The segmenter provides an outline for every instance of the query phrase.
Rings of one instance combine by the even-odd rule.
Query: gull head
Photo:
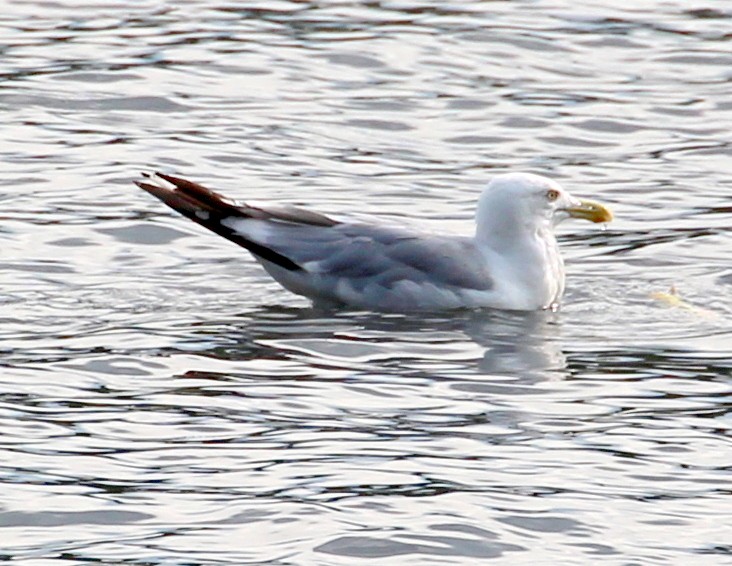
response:
[[[539,230],[550,228],[569,218],[578,218],[597,223],[612,221],[612,214],[608,208],[593,201],[579,199],[573,196],[558,183],[548,178],[538,175],[526,173],[512,173],[495,176],[482,194],[479,201],[476,220],[478,238],[500,234],[506,236],[527,231],[533,233]]]

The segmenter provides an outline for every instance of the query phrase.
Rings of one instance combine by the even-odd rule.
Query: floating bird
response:
[[[602,223],[612,220],[612,213],[601,204],[575,198],[554,181],[538,175],[523,173],[502,174],[493,178],[480,196],[477,208],[475,233],[471,236],[434,234],[384,222],[337,218],[289,205],[235,203],[193,181],[155,172],[137,185],[189,219],[247,249],[272,277],[288,290],[310,298],[313,302],[383,311],[418,311],[469,308],[491,308],[517,310],[536,310],[556,307],[564,290],[565,280],[564,266],[554,231],[555,225],[568,218],[579,218]]]

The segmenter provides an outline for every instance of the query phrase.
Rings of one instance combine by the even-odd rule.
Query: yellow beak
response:
[[[608,208],[601,204],[590,200],[580,200],[579,205],[570,207],[566,209],[571,217],[576,218],[585,219],[595,223],[606,222],[610,222],[613,218],[613,214]]]

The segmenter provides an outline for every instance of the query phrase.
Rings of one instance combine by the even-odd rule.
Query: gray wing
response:
[[[459,291],[469,290],[488,291],[493,287],[493,281],[483,257],[469,238],[423,234],[400,227],[353,222],[342,222],[321,214],[290,206],[258,206],[233,204],[220,195],[192,181],[156,173],[137,185],[183,215],[247,249],[256,256],[281,283],[296,292],[312,296],[337,295],[337,290],[345,281],[352,293],[367,293],[372,297],[377,297],[407,283],[413,287]],[[390,300],[399,301],[398,292]]]
[[[420,284],[485,291],[493,288],[493,282],[482,254],[476,249],[471,239],[457,236],[445,236],[421,233],[394,226],[359,223],[341,223],[328,227],[297,224],[271,224],[267,227],[253,226],[248,222],[239,220],[229,223],[236,231],[251,238],[260,237],[259,242],[297,264],[306,272],[323,277],[348,280],[356,288],[368,285],[378,285],[389,289],[405,279]]]

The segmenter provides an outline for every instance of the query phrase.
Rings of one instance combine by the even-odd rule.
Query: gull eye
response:
[[[559,198],[560,194],[557,190],[553,189],[549,189],[546,193],[546,198],[551,202],[555,201]]]

